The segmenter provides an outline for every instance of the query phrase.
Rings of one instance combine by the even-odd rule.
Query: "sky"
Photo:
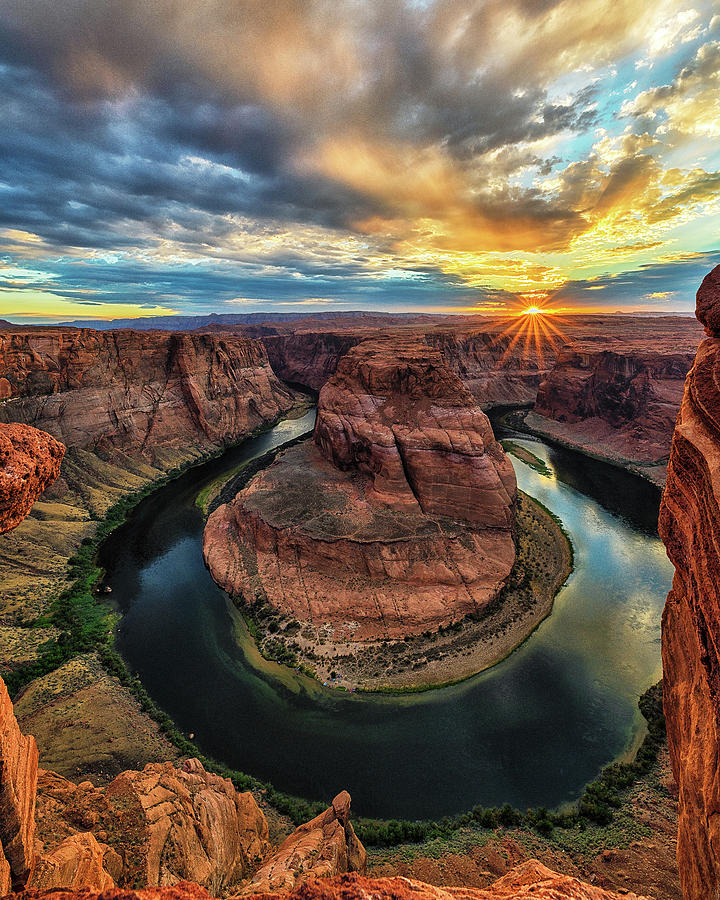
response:
[[[154,315],[370,309],[400,311],[500,314],[531,305],[561,311],[690,311],[703,274],[720,262],[720,0],[383,0],[0,0],[0,316],[19,323]]]

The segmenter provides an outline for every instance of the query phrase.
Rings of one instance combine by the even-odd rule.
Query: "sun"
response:
[[[514,310],[511,305],[496,321],[497,332],[492,345],[501,345],[503,349],[501,357],[496,364],[496,368],[501,368],[507,364],[513,365],[511,354],[519,344],[523,358],[529,362],[533,360],[541,370],[555,359],[560,349],[573,340],[563,331],[564,320],[560,310],[550,304],[546,306],[535,305],[546,298],[536,297],[519,298]],[[520,304],[535,300],[535,304],[523,308]]]

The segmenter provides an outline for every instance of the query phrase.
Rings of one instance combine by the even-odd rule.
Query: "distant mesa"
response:
[[[287,616],[330,630],[334,638],[360,641],[418,633],[479,612],[493,600],[511,571],[516,553],[513,538],[516,483],[513,467],[493,435],[489,420],[438,351],[419,338],[366,340],[349,350],[320,394],[314,439],[287,451],[209,518],[204,537],[204,556],[217,583],[249,603],[266,602]]]

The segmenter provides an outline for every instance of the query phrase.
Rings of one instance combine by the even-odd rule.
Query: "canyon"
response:
[[[420,325],[396,323],[392,329],[398,336],[417,337],[438,351],[484,409],[501,405],[533,407],[524,417],[524,426],[546,437],[626,467],[661,486],[664,482],[673,429],[685,380],[703,331],[695,319],[675,317],[644,319],[622,316],[574,316],[547,317],[555,324],[536,340],[520,332],[520,324],[463,316],[460,325],[447,320]],[[263,342],[274,370],[282,379],[318,391],[335,371],[340,358],[354,345],[382,334],[382,327],[347,322],[337,318],[330,324],[308,321],[237,326],[238,330]]]
[[[122,331],[102,332],[86,330],[36,328],[23,331],[0,330],[0,399],[0,421],[33,424],[71,447],[111,454],[114,450],[140,454],[150,460],[161,459],[164,450],[192,446],[201,451],[237,441],[246,434],[290,409],[293,395],[274,376],[261,343],[235,335]]]
[[[597,453],[661,482],[683,381],[700,337],[700,325],[676,319],[632,323],[645,337],[630,334],[624,317],[579,317],[566,326],[570,347],[547,349],[543,360],[502,336],[502,326],[426,322],[401,325],[385,349],[372,322],[342,326],[235,325],[197,333],[115,332],[5,327],[0,331],[0,444],[9,479],[0,468],[0,505],[11,532],[3,537],[0,574],[6,573],[0,641],[4,663],[51,634],[52,628],[25,629],[24,619],[45,610],[62,585],[66,560],[112,503],[180,466],[232,443],[290,410],[296,398],[282,380],[322,391],[314,442],[290,449],[245,489],[232,518],[209,526],[213,551],[243,530],[267,558],[255,571],[242,553],[223,551],[218,579],[232,589],[274,594],[298,620],[308,611],[332,629],[347,629],[347,615],[312,601],[348,560],[389,580],[418,571],[457,591],[457,604],[448,617],[431,591],[420,615],[408,590],[400,605],[389,595],[380,620],[388,637],[448,622],[486,602],[511,570],[514,490],[503,456],[483,422],[481,405],[534,403],[527,426]],[[0,807],[8,830],[1,834],[0,882],[29,896],[56,886],[92,888],[87,898],[120,884],[125,897],[138,885],[181,883],[145,896],[209,896],[236,885],[245,892],[289,896],[418,896],[610,898],[618,895],[530,862],[488,888],[438,888],[404,879],[324,878],[363,865],[341,795],[328,810],[272,850],[257,799],[240,793],[194,760],[181,760],[139,708],[129,711],[129,731],[153,732],[151,741],[128,750],[146,768],[114,768],[101,786],[38,770],[34,741],[21,735],[7,698],[0,703]],[[679,864],[686,897],[699,897],[718,890],[717,812],[719,599],[716,542],[718,431],[718,269],[698,292],[698,314],[708,332],[687,379],[670,461],[661,525],[677,573],[664,618],[665,705],[673,767],[680,789]],[[82,691],[95,690],[95,712],[109,698],[108,739],[120,701],[92,653],[85,655]],[[368,537],[385,543],[403,522],[405,543],[431,541],[443,551],[426,567],[427,544],[413,553],[365,555]],[[272,573],[273,556],[304,577],[308,555],[326,568],[315,584],[294,596]],[[326,541],[330,525],[305,491],[293,493],[300,475],[341,510],[359,509]],[[117,839],[113,800],[137,803],[132,835]],[[352,640],[378,636],[377,611],[360,608]],[[485,519],[457,486],[467,478],[482,495]],[[502,562],[497,571],[474,571],[478,548]],[[66,719],[74,701],[73,677],[56,715]],[[344,541],[341,556],[318,554],[317,544]],[[395,383],[388,416],[380,402],[388,380]],[[51,565],[29,562],[52,544]],[[302,541],[293,534],[299,509],[304,514]],[[346,549],[353,543],[364,546],[355,561]],[[414,404],[414,389],[434,402]],[[43,704],[52,684],[37,684]],[[35,435],[27,426],[39,426],[52,436]],[[81,750],[76,747],[73,765],[82,768]],[[270,502],[280,489],[284,508]],[[407,373],[398,378],[393,354]],[[11,440],[6,429],[24,429]],[[41,836],[37,855],[32,830]]]
[[[417,339],[367,340],[353,347],[340,361],[335,374],[321,390],[313,440],[286,451],[227,504],[220,507],[208,519],[203,544],[205,559],[216,581],[233,596],[242,596],[249,605],[263,600],[286,615],[343,641],[406,637],[479,613],[494,599],[513,567],[516,488],[513,467],[493,435],[490,423],[460,380],[444,363],[441,355]]]

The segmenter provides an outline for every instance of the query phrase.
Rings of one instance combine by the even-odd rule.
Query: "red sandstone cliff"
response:
[[[35,501],[50,484],[58,477],[65,447],[49,435],[35,428],[22,425],[0,426],[0,534],[13,529],[25,519]]]
[[[527,419],[531,427],[564,437],[600,454],[645,464],[663,462],[669,455],[673,429],[682,396],[684,380],[693,359],[696,344],[689,334],[687,338],[648,349],[647,342],[601,340],[580,342],[564,347],[559,353],[553,368],[539,387],[533,415]],[[555,423],[567,423],[559,432]]]
[[[34,860],[35,820],[35,801],[38,767],[38,753],[35,739],[21,733],[13,712],[13,708],[4,682],[0,678],[0,896],[9,892],[12,886],[17,888],[25,884]]]
[[[680,789],[678,861],[685,898],[714,898],[720,896],[720,266],[707,276],[698,292],[697,315],[711,337],[702,343],[688,377],[674,436],[660,518],[660,532],[677,573],[663,615],[664,704],[673,769]]]
[[[191,444],[203,449],[233,442],[291,408],[291,394],[273,374],[261,343],[235,334],[108,331],[39,328],[0,332],[0,401],[0,421],[33,423],[70,446],[102,451],[119,450],[143,453],[151,457],[156,449]]]
[[[314,441],[291,449],[255,478],[234,500],[212,513],[205,530],[204,554],[214,578],[227,590],[251,603],[263,598],[281,612],[319,628],[330,628],[338,640],[369,640],[415,633],[477,613],[494,598],[512,568],[515,552],[513,539],[515,478],[511,464],[495,439],[487,418],[438,353],[419,340],[400,341],[364,341],[342,358],[336,374],[321,392]]]

